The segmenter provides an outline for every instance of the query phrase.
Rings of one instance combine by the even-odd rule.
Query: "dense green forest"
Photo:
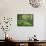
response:
[[[31,14],[18,14],[17,17],[17,26],[33,26],[33,15]]]

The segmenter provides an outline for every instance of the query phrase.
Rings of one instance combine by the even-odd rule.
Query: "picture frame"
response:
[[[33,14],[17,14],[17,26],[33,26]]]

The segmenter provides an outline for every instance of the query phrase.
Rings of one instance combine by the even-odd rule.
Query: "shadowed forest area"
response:
[[[33,26],[33,14],[18,14],[17,17],[17,26]]]

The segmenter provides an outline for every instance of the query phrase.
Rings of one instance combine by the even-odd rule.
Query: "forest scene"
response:
[[[33,26],[33,14],[17,14],[17,26]]]

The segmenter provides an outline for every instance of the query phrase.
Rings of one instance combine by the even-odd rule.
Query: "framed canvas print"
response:
[[[33,14],[17,14],[17,26],[33,26]]]

